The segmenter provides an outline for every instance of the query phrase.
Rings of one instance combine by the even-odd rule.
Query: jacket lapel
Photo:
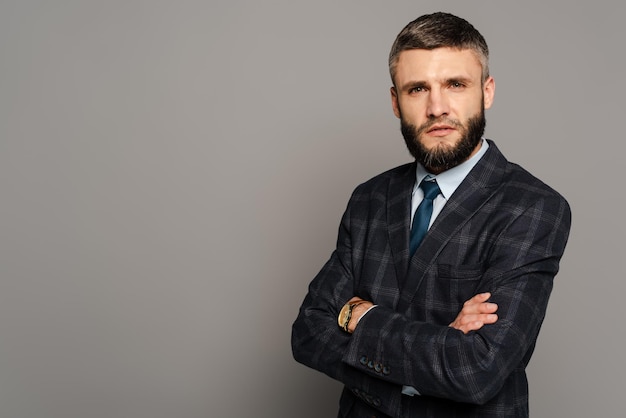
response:
[[[501,181],[507,162],[493,142],[489,141],[490,146],[487,152],[463,181],[448,201],[429,230],[423,241],[410,261],[407,261],[406,277],[402,275],[404,285],[401,292],[401,297],[397,310],[402,313],[409,307],[420,285],[427,270],[436,260],[438,256],[450,239],[485,204],[496,190]]]
[[[387,218],[389,239],[393,257],[398,284],[398,288],[402,288],[402,282],[406,275],[409,265],[409,245],[411,197],[412,191],[416,178],[416,163],[406,165],[406,170],[402,171],[399,176],[393,177],[390,181],[387,199]]]

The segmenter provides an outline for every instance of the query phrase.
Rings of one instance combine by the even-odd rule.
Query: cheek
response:
[[[416,126],[419,126],[427,121],[426,113],[425,108],[415,101],[403,101],[399,103],[399,109],[402,119]]]
[[[484,102],[482,95],[477,97],[473,96],[464,100],[458,102],[454,107],[455,112],[461,119],[466,120],[480,113],[482,110]]]

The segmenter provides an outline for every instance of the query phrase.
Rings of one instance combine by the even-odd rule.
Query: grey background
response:
[[[512,161],[518,162],[566,196],[572,205],[574,225],[537,350],[529,369],[532,415],[536,417],[622,417],[623,375],[624,218],[621,179],[625,84],[623,7],[616,2],[396,1],[71,1],[0,0],[0,416],[4,418],[329,417],[336,414],[340,384],[291,360],[290,328],[308,284],[333,249],[339,219],[352,189],[360,182],[409,159],[390,106],[386,57],[394,37],[407,22],[424,13],[445,9],[468,19],[485,35],[492,51],[491,69],[497,84],[495,105],[488,113],[487,133]]]

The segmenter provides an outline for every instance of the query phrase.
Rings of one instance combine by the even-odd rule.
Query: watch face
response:
[[[344,328],[348,325],[347,324],[349,316],[350,308],[349,304],[345,304],[347,305],[344,305],[340,312],[338,316],[338,325],[342,328],[346,329]]]

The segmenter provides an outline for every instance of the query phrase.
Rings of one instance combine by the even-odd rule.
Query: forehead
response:
[[[458,77],[480,80],[482,76],[482,68],[481,63],[476,53],[469,49],[441,48],[431,50],[421,49],[414,49],[402,51],[398,57],[395,74],[396,82],[400,84],[409,80],[418,81],[434,81]]]

